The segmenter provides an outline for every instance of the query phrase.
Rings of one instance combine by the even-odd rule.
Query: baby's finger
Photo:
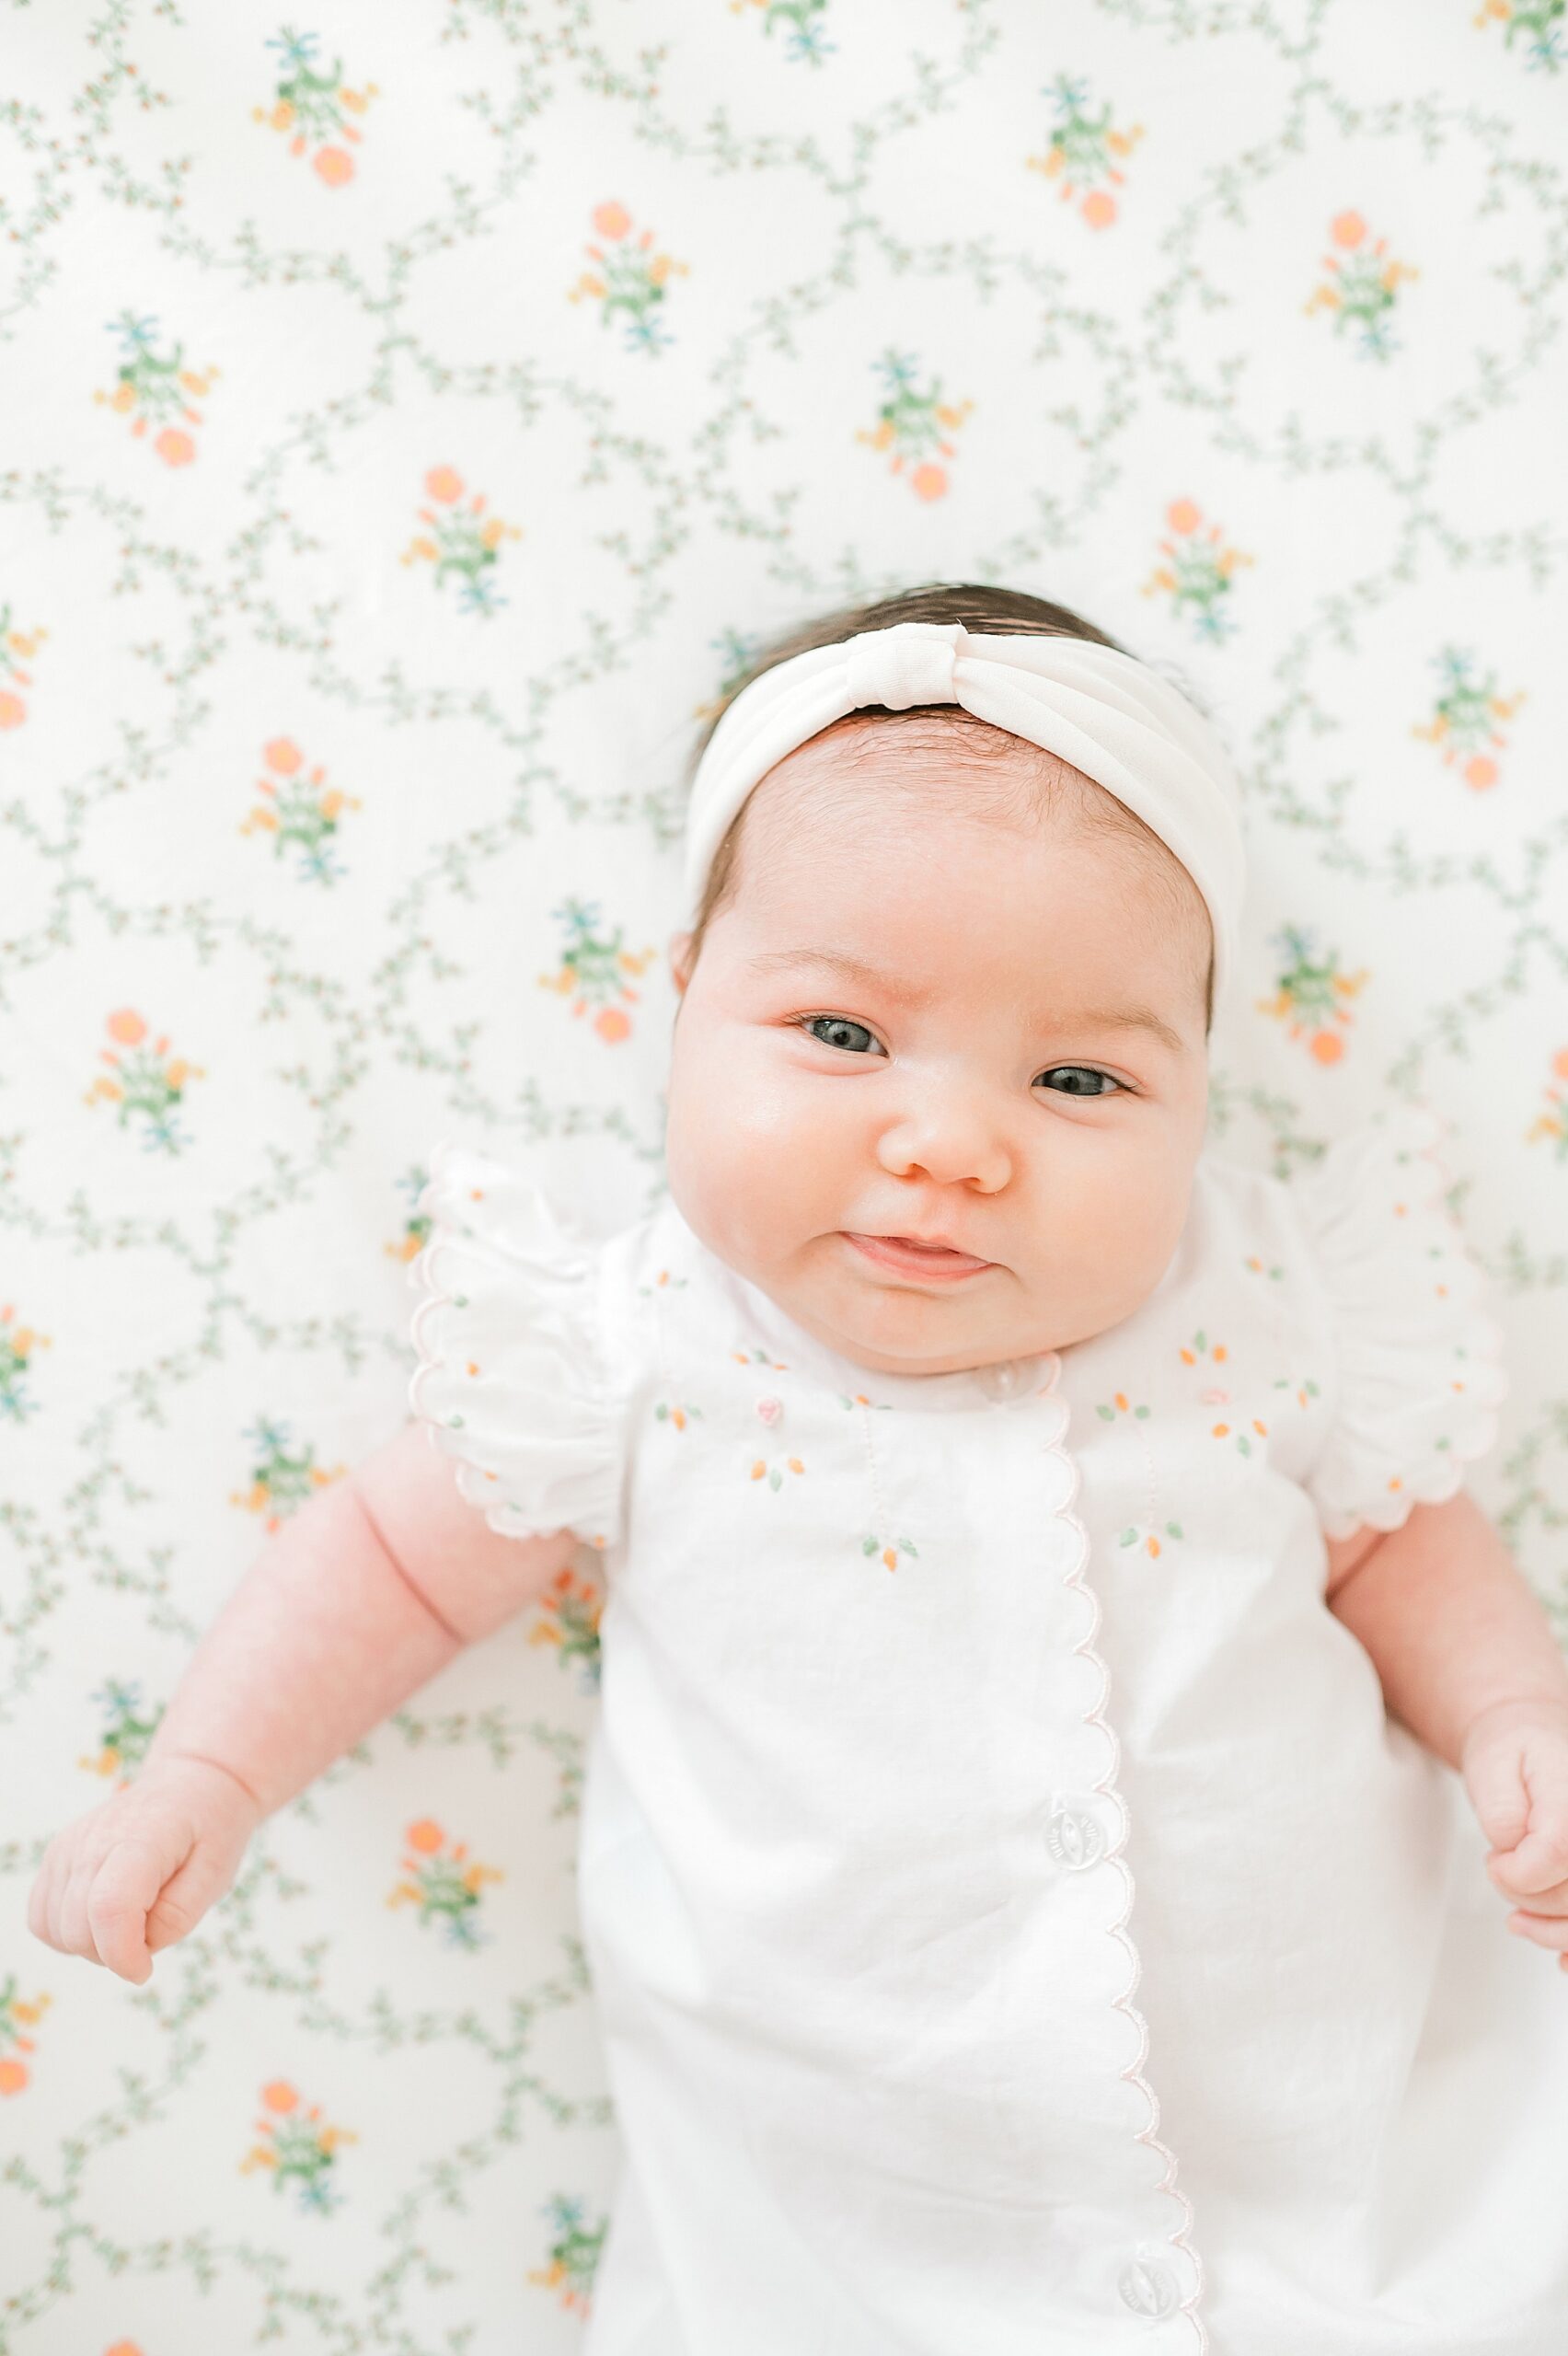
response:
[[[1517,1746],[1493,1745],[1465,1761],[1464,1781],[1475,1815],[1495,1850],[1510,1854],[1525,1834],[1529,1824],[1530,1798]]]
[[[152,1960],[145,1934],[146,1920],[164,1883],[166,1867],[160,1852],[137,1841],[123,1840],[102,1864],[86,1900],[86,1916],[97,1956],[110,1968],[136,1985],[144,1984],[151,1975]]]
[[[1494,1876],[1510,1894],[1532,1899],[1554,1888],[1568,1877],[1568,1812],[1557,1807],[1549,1810],[1537,1807],[1528,1831],[1510,1854],[1499,1855]]]
[[[1494,1853],[1486,1861],[1495,1885],[1504,1896],[1515,1898],[1528,1894],[1529,1900],[1528,1911],[1543,1915],[1568,1914],[1568,1879],[1544,1889],[1528,1893],[1508,1889],[1497,1868],[1509,1861]]]
[[[1568,1920],[1558,1917],[1540,1917],[1528,1912],[1518,1911],[1509,1917],[1507,1926],[1511,1933],[1527,1938],[1542,1946],[1554,1949],[1561,1953],[1568,1952]]]
[[[71,1858],[66,1872],[57,1883],[52,1906],[52,1943],[63,1953],[98,1961],[86,1920],[86,1900],[98,1862],[97,1852],[79,1847]]]
[[[53,1851],[52,1846],[46,1853],[29,1897],[27,1920],[29,1931],[36,1937],[46,1944],[50,1944],[50,1909],[53,1873]]]

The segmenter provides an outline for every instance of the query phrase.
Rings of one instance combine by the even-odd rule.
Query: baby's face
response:
[[[748,808],[737,897],[711,918],[674,1027],[665,1140],[669,1187],[682,1217],[706,1245],[821,1342],[871,1370],[938,1374],[1069,1346],[1125,1319],[1158,1285],[1180,1237],[1205,1131],[1208,1091],[1204,994],[1210,931],[1201,900],[1175,914],[1147,854],[1085,836],[1065,818],[1031,830],[970,814],[997,774],[956,745],[922,758],[911,794],[908,743],[872,728],[809,742],[769,771]],[[937,1257],[905,1264],[861,1238],[940,1238],[980,1266]],[[677,986],[685,976],[683,935],[672,950]],[[1131,1019],[1142,1011],[1165,1027],[1164,1036]]]

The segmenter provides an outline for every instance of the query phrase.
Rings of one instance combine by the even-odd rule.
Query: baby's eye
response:
[[[878,1044],[867,1027],[850,1019],[833,1016],[802,1018],[801,1027],[823,1044],[858,1053],[865,1051],[841,1035],[845,1033],[858,1034],[860,1039],[869,1041],[874,1048]]]
[[[1107,1083],[1107,1090],[1088,1090],[1074,1086],[1061,1092],[1088,1097],[1091,1102],[1099,1099],[1111,1091],[1125,1092],[1121,1082],[1096,1068],[1064,1066],[1055,1068],[1041,1076],[1042,1081],[1047,1081],[1061,1074],[1066,1074],[1078,1080],[1101,1080]]]

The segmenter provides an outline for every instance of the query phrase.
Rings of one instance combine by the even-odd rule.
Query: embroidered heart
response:
[[[782,1401],[775,1396],[770,1395],[760,1399],[755,1403],[755,1411],[762,1421],[770,1426],[777,1423],[782,1412]]]

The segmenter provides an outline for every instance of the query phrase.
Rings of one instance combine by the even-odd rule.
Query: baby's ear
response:
[[[684,994],[690,976],[689,955],[693,936],[689,930],[673,935],[669,944],[669,952],[672,973],[677,991]]]

